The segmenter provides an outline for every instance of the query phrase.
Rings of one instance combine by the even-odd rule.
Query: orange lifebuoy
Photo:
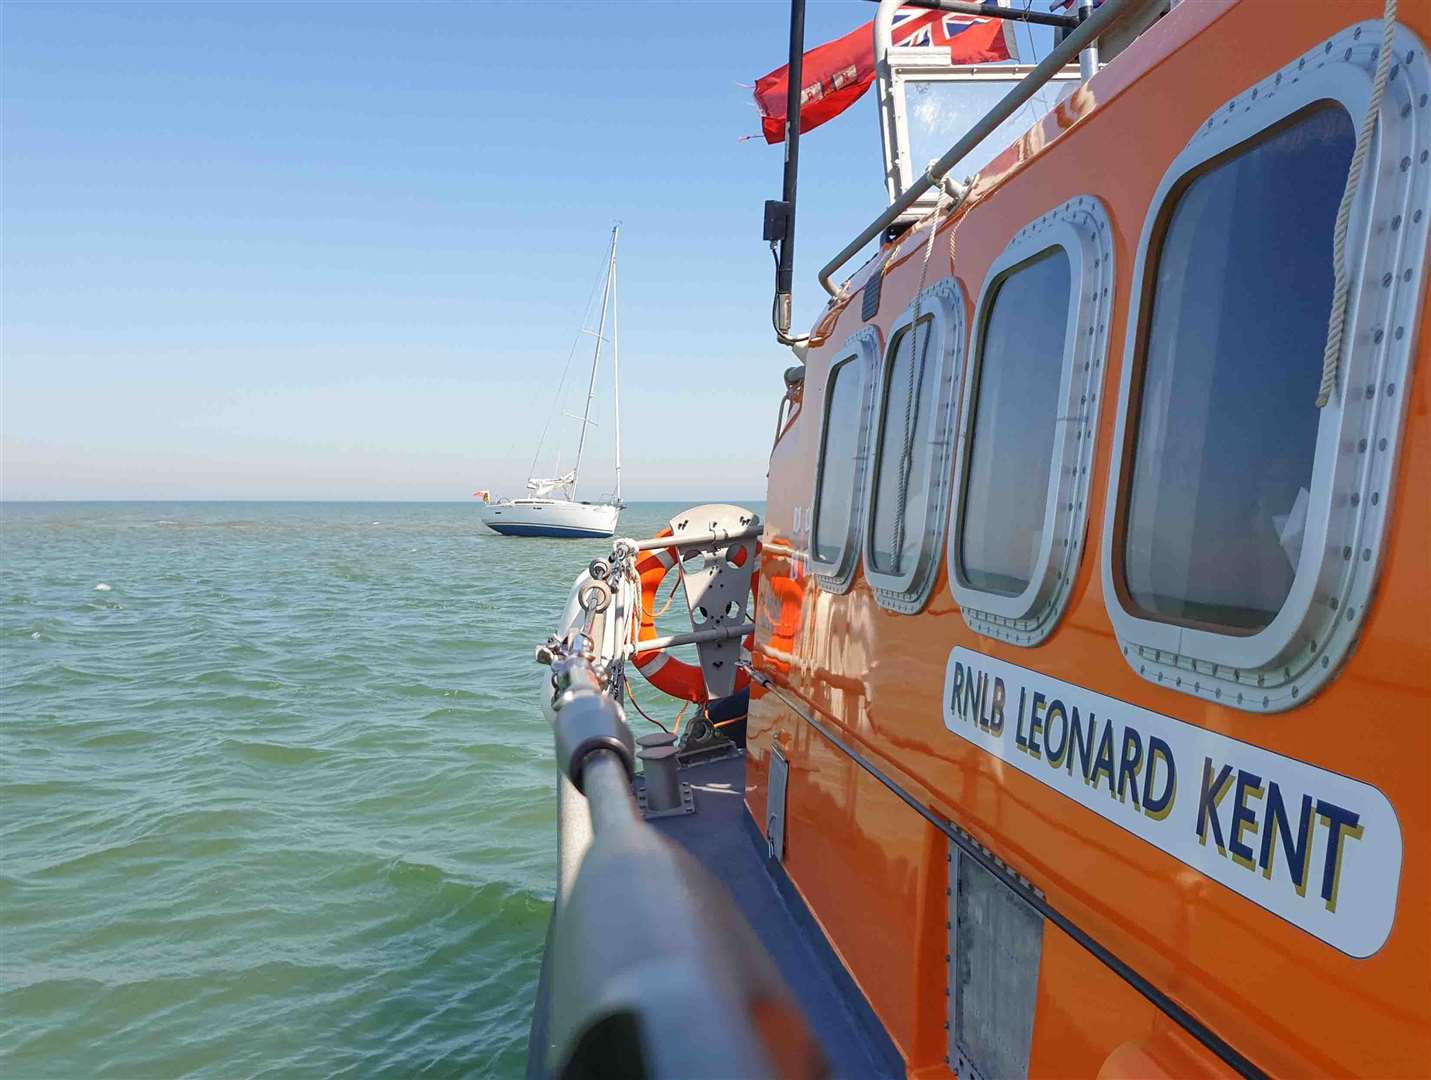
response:
[[[664,651],[637,651],[631,660],[647,681],[670,696],[697,703],[703,703],[710,700],[701,666],[678,659]],[[640,581],[640,598],[638,642],[654,639],[658,636],[655,624],[658,590],[670,570],[676,566],[679,557],[676,548],[662,548],[645,551],[634,566]],[[748,670],[740,669],[735,684],[735,692],[748,689],[750,681]],[[757,570],[752,572],[752,595],[757,591]],[[656,534],[658,538],[672,535],[668,527]],[[748,648],[752,639],[748,637],[744,644]]]

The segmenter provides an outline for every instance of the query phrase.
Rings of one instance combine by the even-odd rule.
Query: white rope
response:
[[[928,334],[925,338],[925,352],[919,352],[919,332],[922,313],[922,302],[927,276],[927,272],[941,218],[946,208],[946,198],[941,194],[936,200],[924,253],[910,332],[911,342],[910,378],[906,395],[904,443],[899,465],[899,483],[893,544],[894,572],[898,573],[901,567],[903,542],[905,534],[905,515],[915,427],[914,392],[916,384],[922,384],[928,346]],[[948,209],[958,206],[958,199],[949,199]],[[916,359],[918,363],[916,376]]]
[[[635,570],[635,559],[633,554],[620,560],[619,573],[622,584],[622,609],[625,619],[624,634],[627,646],[623,652],[623,658],[634,653],[639,638],[640,612],[644,605],[644,601],[641,595],[640,580]],[[632,618],[633,606],[637,609],[638,617]]]
[[[640,651],[640,631],[647,614],[640,575],[636,568],[637,560],[633,554],[622,561],[617,573],[629,599],[625,606],[626,621],[625,636],[628,647],[625,653]],[[653,607],[650,613],[653,629],[656,619],[664,615],[674,601],[677,588],[684,580],[684,568],[679,549],[668,549],[675,552],[674,565],[677,571],[677,578],[667,598],[665,605],[658,610],[654,607],[661,582],[653,593]],[[632,617],[633,610],[636,617]]]
[[[1398,0],[1386,0],[1381,38],[1368,108],[1363,118],[1335,222],[1333,239],[1334,287],[1317,404],[1318,409],[1328,404],[1336,389],[1349,299],[1350,278],[1346,263],[1346,251],[1351,211],[1365,166],[1389,74],[1396,20]]]

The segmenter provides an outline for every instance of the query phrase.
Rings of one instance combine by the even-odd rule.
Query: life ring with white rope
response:
[[[672,697],[697,703],[705,703],[710,699],[701,665],[679,659],[665,651],[635,651],[631,658],[636,668],[650,684]],[[673,547],[647,550],[641,554],[634,567],[640,583],[638,643],[659,637],[655,624],[658,590],[669,572],[679,561],[678,551]],[[750,682],[749,672],[742,667],[737,674],[734,693],[748,689]],[[752,597],[758,594],[758,568],[752,571],[751,584]],[[668,526],[656,534],[656,539],[673,535]],[[748,650],[753,642],[753,633],[743,641],[743,650]]]

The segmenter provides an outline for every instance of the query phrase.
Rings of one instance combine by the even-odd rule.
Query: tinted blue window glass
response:
[[[965,583],[978,590],[1017,596],[1030,584],[1041,545],[1058,415],[1058,397],[1063,365],[1070,303],[1071,269],[1066,251],[1056,247],[1012,268],[996,286],[985,319],[979,363],[959,546],[960,567]]]
[[[863,370],[856,357],[850,357],[836,365],[831,371],[826,391],[826,414],[820,458],[820,481],[815,508],[812,547],[815,558],[826,563],[836,562],[843,553],[850,526],[855,473],[863,448],[858,443]]]
[[[889,352],[885,377],[871,530],[870,563],[877,572],[898,574],[912,564],[924,539],[927,482],[934,451],[930,434],[940,378],[938,351],[931,341],[934,331],[933,319],[925,315],[919,322],[917,335],[905,330],[896,339]],[[918,357],[914,348],[917,336]]]
[[[1151,315],[1146,332],[1123,557],[1126,588],[1133,603],[1148,616],[1245,634],[1267,627],[1287,599],[1300,553],[1308,505],[1319,410],[1315,407],[1332,291],[1332,231],[1356,136],[1345,110],[1327,103],[1304,111],[1276,130],[1207,165],[1182,189],[1166,222],[1152,286]]]

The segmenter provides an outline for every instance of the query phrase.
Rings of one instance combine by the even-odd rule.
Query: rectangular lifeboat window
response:
[[[964,390],[954,504],[947,558],[950,587],[966,623],[977,632],[1030,648],[1053,633],[1070,599],[1085,534],[1087,495],[1114,282],[1112,227],[1100,199],[1082,194],[1041,215],[1018,231],[987,272],[976,309],[973,352]]]
[[[814,560],[825,565],[840,562],[848,543],[853,507],[857,464],[863,449],[860,440],[860,413],[864,395],[864,382],[859,355],[851,355],[837,362],[831,369],[827,383],[825,419],[820,452],[817,489],[814,504],[811,548]]]
[[[1422,113],[1431,71],[1425,48],[1402,26],[1383,26],[1396,42],[1378,106],[1379,38],[1353,23],[1315,47],[1316,65],[1298,57],[1208,114],[1169,166],[1150,204],[1137,251],[1102,544],[1102,595],[1123,658],[1140,677],[1183,693],[1250,711],[1270,713],[1298,707],[1342,671],[1362,633],[1394,533],[1388,516],[1397,477],[1425,285],[1431,182],[1431,133]],[[1374,133],[1361,164],[1353,167],[1356,133],[1366,123]]]
[[[987,309],[979,348],[963,511],[958,533],[958,552],[963,580],[975,590],[1011,596],[1019,595],[1031,584],[1040,558],[1056,432],[1070,298],[1071,269],[1067,252],[1056,246],[1011,269],[998,284]]]
[[[1234,634],[1253,634],[1271,625],[1291,591],[1306,529],[1320,414],[1316,404],[1333,287],[1332,234],[1355,140],[1351,119],[1343,108],[1327,105],[1305,110],[1267,136],[1209,163],[1186,179],[1169,201],[1152,271],[1141,375],[1129,416],[1134,434],[1120,565],[1127,597],[1143,617]]]
[[[906,326],[891,345],[884,379],[871,533],[870,562],[872,569],[887,574],[899,574],[913,560],[923,542],[925,508],[922,493],[925,489],[934,448],[929,437],[940,375],[937,350],[931,347],[933,317],[926,314],[917,325],[917,332]]]
[[[893,324],[898,327],[885,351],[872,423],[873,469],[861,532],[864,575],[880,607],[907,614],[918,613],[927,601],[941,564],[951,487],[950,461],[954,405],[963,371],[965,298],[958,280],[950,276],[924,289]]]

